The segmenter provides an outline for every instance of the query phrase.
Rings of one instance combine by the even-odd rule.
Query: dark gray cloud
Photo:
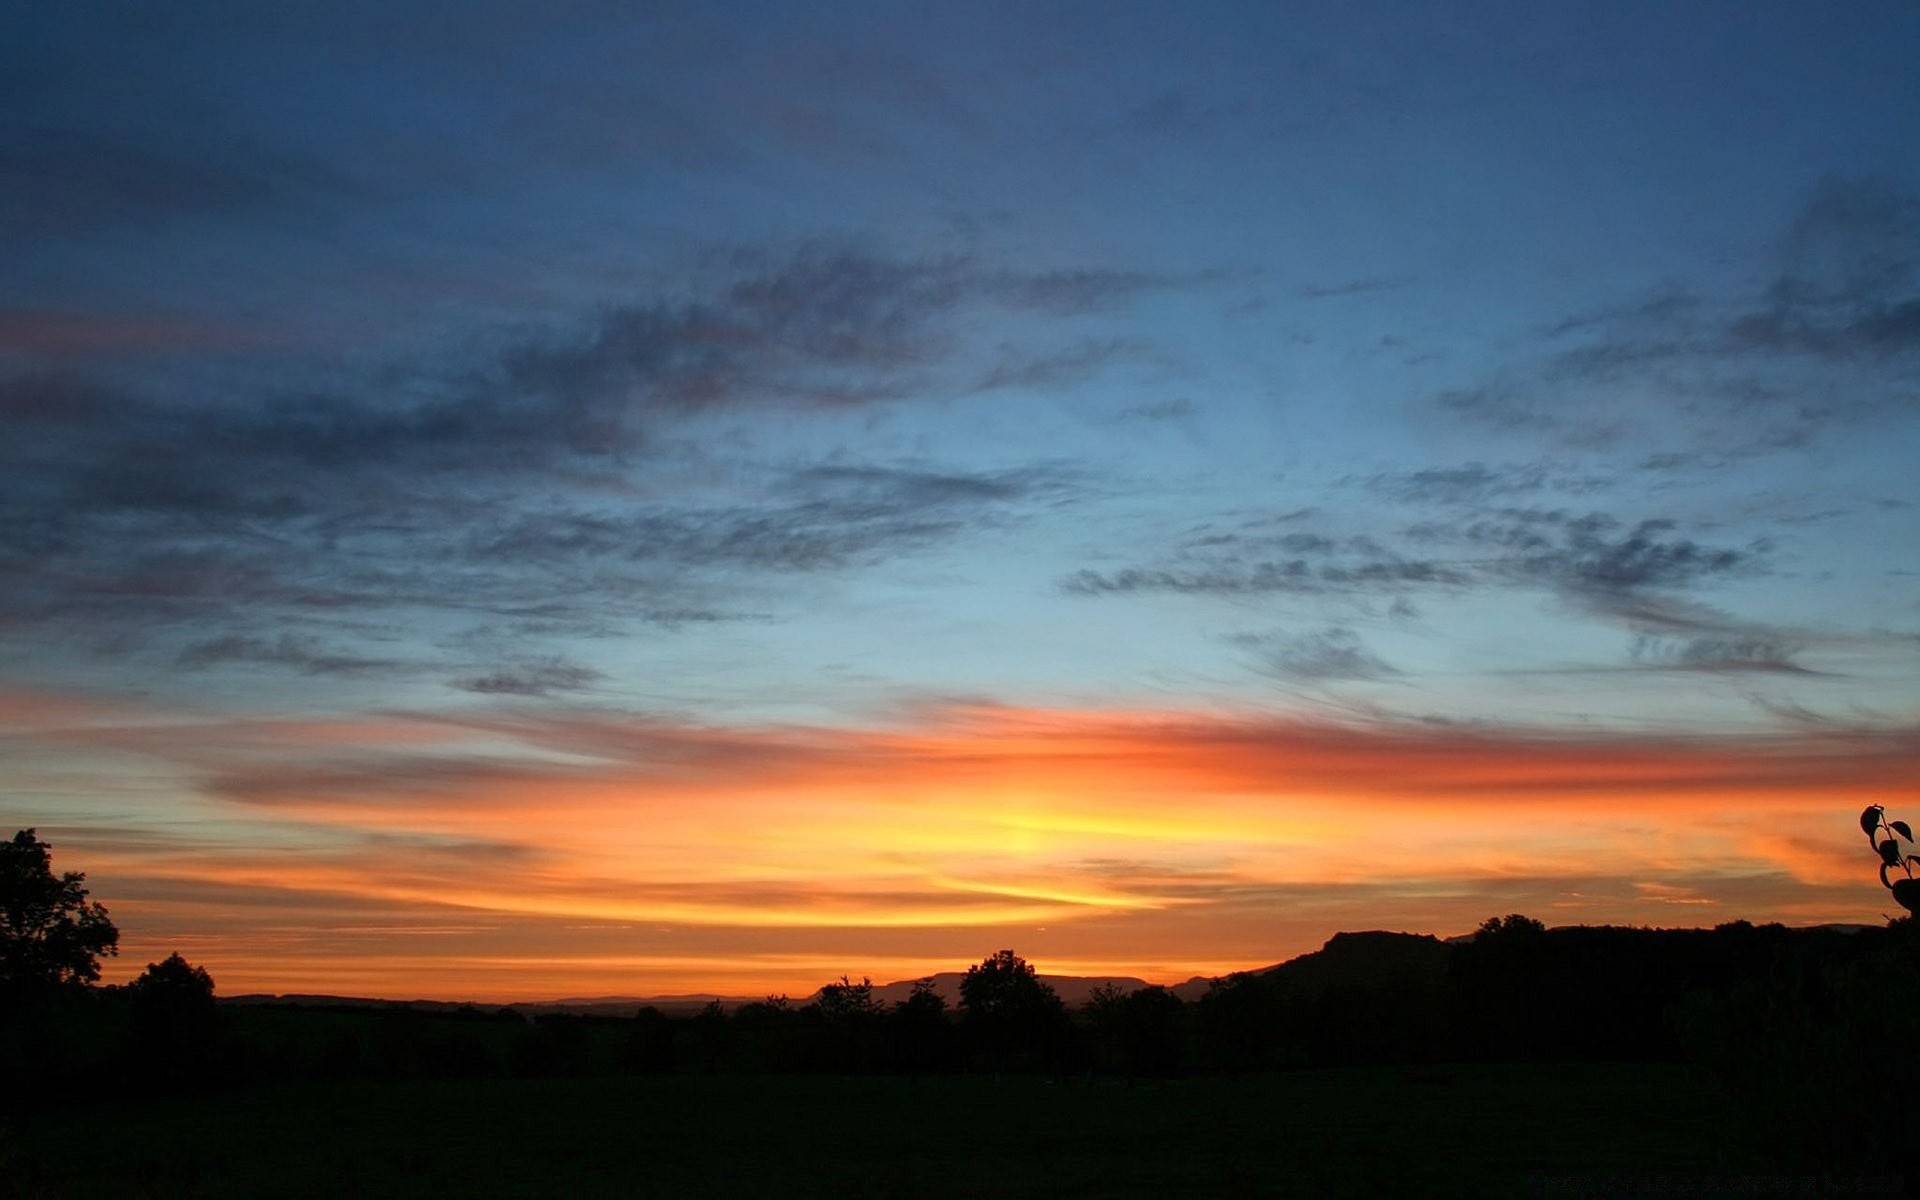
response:
[[[790,475],[790,489],[816,499],[835,499],[843,503],[862,505],[873,512],[897,512],[962,504],[1017,500],[1064,490],[1075,477],[1071,469],[1059,464],[988,472],[964,473],[900,467],[823,465],[801,469]]]
[[[1017,503],[1058,497],[1071,489],[1074,475],[1063,467],[1043,466],[973,474],[910,468],[827,465],[796,470],[769,488],[760,504],[723,507],[636,505],[613,511],[536,510],[473,526],[459,556],[466,561],[555,565],[570,562],[616,561],[791,571],[818,570],[859,564],[915,549],[970,528],[990,525]]]
[[[1527,463],[1492,465],[1480,462],[1470,462],[1459,466],[1427,468],[1408,472],[1379,473],[1364,480],[1369,489],[1405,504],[1477,505],[1499,498],[1544,491],[1585,495],[1612,487],[1612,480],[1604,476],[1581,472],[1569,464]]]
[[[687,412],[751,404],[837,407],[899,399],[926,386],[926,373],[943,363],[955,347],[950,316],[967,305],[998,305],[1062,318],[1112,309],[1147,291],[1206,284],[1212,275],[1175,276],[1097,269],[1027,273],[990,269],[960,255],[897,261],[843,248],[814,246],[783,258],[757,254],[735,256],[742,275],[710,299],[608,308],[583,336],[517,346],[504,353],[498,382],[513,396],[539,396],[580,424],[589,445],[620,444],[635,417],[651,412]],[[1095,338],[1062,352],[1016,358],[989,374],[983,388],[1061,382],[1143,352],[1135,340]]]
[[[1150,346],[1138,338],[1116,338],[1083,341],[1063,349],[1041,352],[1009,351],[1003,360],[985,373],[976,385],[978,391],[989,391],[1010,388],[1062,388],[1099,374],[1114,366],[1144,361],[1150,357]]]
[[[1666,286],[1643,299],[1624,304],[1571,315],[1560,319],[1543,329],[1544,336],[1555,337],[1578,333],[1593,329],[1613,329],[1625,325],[1649,325],[1655,328],[1665,327],[1700,310],[1704,302],[1698,294],[1672,286]]]
[[[1315,682],[1374,680],[1398,674],[1395,669],[1372,652],[1353,629],[1342,626],[1331,626],[1322,630],[1300,634],[1278,633],[1237,635],[1229,640],[1234,644],[1253,653],[1262,671],[1287,679]]]
[[[451,686],[477,694],[544,697],[556,692],[580,691],[591,687],[606,677],[600,671],[558,658],[498,668],[483,674],[456,679]]]
[[[1308,285],[1297,288],[1295,294],[1304,299],[1321,300],[1370,295],[1399,290],[1412,286],[1413,280],[1393,277],[1359,279],[1331,285]]]
[[[1386,560],[1346,565],[1295,560],[1166,569],[1127,568],[1107,573],[1084,568],[1065,577],[1060,586],[1069,594],[1090,596],[1153,592],[1225,595],[1297,594],[1308,595],[1381,590],[1419,586],[1453,586],[1468,583],[1470,577],[1448,565],[1430,561]]]
[[[1057,503],[1078,488],[1076,472],[1055,464],[986,472],[950,471],[922,465],[826,464],[743,476],[740,501],[726,504],[615,499],[557,488],[547,507],[498,504],[491,488],[464,497],[446,490],[375,490],[348,506],[260,518],[147,510],[63,515],[0,540],[0,629],[13,638],[56,639],[118,657],[152,651],[187,669],[250,664],[313,675],[461,669],[444,661],[397,662],[386,647],[422,611],[474,623],[476,649],[535,667],[510,666],[460,675],[454,686],[486,693],[538,695],[571,689],[573,682],[526,657],[555,638],[616,636],[647,626],[664,635],[696,624],[768,618],[773,593],[753,583],[757,573],[821,572],[878,563],[964,534],[1003,529],[1023,519],[1029,505]]]
[[[1762,672],[1796,674],[1813,673],[1793,660],[1802,648],[1800,644],[1780,636],[1750,633],[1673,639],[1641,634],[1633,644],[1630,655],[1634,665],[1660,669],[1711,672]]]
[[[1162,592],[1232,596],[1285,595],[1361,595],[1371,592],[1397,593],[1414,588],[1462,586],[1473,581],[1467,564],[1428,554],[1402,554],[1367,536],[1339,535],[1301,526],[1321,514],[1316,508],[1247,514],[1231,522],[1199,524],[1178,537],[1163,562],[1111,570],[1082,569],[1063,578],[1059,584],[1067,593],[1086,596]]]
[[[727,500],[660,498],[643,481],[653,471],[716,470],[722,449],[686,441],[686,419],[723,411],[803,411],[875,405],[927,392],[957,397],[973,388],[955,350],[956,315],[969,305],[1021,309],[1041,320],[1096,314],[1146,291],[1200,280],[1117,270],[1015,272],[959,257],[889,258],[842,247],[808,246],[788,254],[744,252],[718,257],[708,282],[679,294],[605,307],[575,328],[502,336],[475,368],[432,374],[388,368],[310,386],[246,375],[146,382],[27,364],[0,378],[0,410],[12,434],[0,448],[0,628],[58,630],[99,645],[107,628],[120,646],[169,623],[196,628],[185,666],[247,661],[307,671],[374,669],[378,650],[300,642],[259,627],[278,613],[418,607],[567,625],[577,631],[609,621],[666,625],[737,617],[738,572],[825,570],[863,565],[1017,519],[1021,504],[1056,502],[1073,484],[1061,466],[970,473],[877,462],[728,469]],[[1033,382],[1050,372],[1092,371],[1144,348],[1097,338],[1029,368]]]
[[[1913,354],[1920,346],[1920,195],[1886,178],[1831,177],[1818,185],[1775,247],[1765,283],[1746,292],[1714,292],[1673,284],[1618,305],[1572,314],[1546,326],[1536,353],[1513,360],[1479,381],[1442,390],[1431,399],[1437,409],[1475,424],[1518,434],[1545,434],[1572,448],[1594,449],[1619,447],[1649,435],[1687,438],[1683,453],[1743,457],[1805,447],[1831,425],[1860,425],[1913,406]]]
[[[1673,534],[1677,523],[1666,519],[1645,519],[1629,527],[1609,515],[1593,512],[1575,518],[1554,511],[1472,524],[1464,531],[1468,540],[1500,547],[1505,552],[1498,563],[1499,569],[1564,587],[1621,591],[1645,588],[1681,588],[1712,576],[1753,571],[1767,548],[1763,542],[1741,549],[1708,546]]]
[[[1066,594],[1093,597],[1159,592],[1224,596],[1377,596],[1394,601],[1396,616],[1416,616],[1418,609],[1397,603],[1420,590],[1529,587],[1547,589],[1590,615],[1650,633],[1699,639],[1698,660],[1705,663],[1716,645],[1725,657],[1757,649],[1741,639],[1757,632],[1680,594],[1691,587],[1765,571],[1770,547],[1764,540],[1737,547],[1708,544],[1680,535],[1675,521],[1658,518],[1628,524],[1608,514],[1548,508],[1511,507],[1472,512],[1455,520],[1418,522],[1401,533],[1410,552],[1402,552],[1367,537],[1338,537],[1301,530],[1200,530],[1183,540],[1167,564],[1102,571],[1082,569],[1059,581]],[[1362,649],[1336,638],[1287,650],[1302,675],[1316,663],[1363,667]],[[1483,485],[1482,472],[1470,471],[1463,481],[1470,491]],[[1448,475],[1437,486],[1451,495],[1457,482]]]
[[[1122,421],[1165,422],[1189,420],[1200,411],[1191,399],[1178,398],[1170,400],[1131,406],[1119,412],[1114,419]]]
[[[1803,354],[1844,361],[1863,355],[1887,357],[1920,347],[1920,297],[1851,313],[1834,313],[1832,305],[1813,304],[1788,299],[1736,319],[1726,331],[1731,344],[1739,349]]]
[[[177,657],[177,665],[191,669],[201,669],[235,663],[289,667],[306,674],[353,674],[409,668],[413,665],[398,659],[360,656],[332,649],[314,637],[283,632],[275,638],[240,635],[231,635],[196,641],[184,648]]]
[[[1031,274],[1007,273],[986,276],[981,282],[983,291],[1011,307],[1025,308],[1062,316],[1073,316],[1113,309],[1139,296],[1151,292],[1213,284],[1228,278],[1224,271],[1202,271],[1183,274],[1105,269],[1050,270]]]
[[[702,296],[609,306],[576,331],[517,337],[497,349],[490,364],[461,378],[372,380],[328,390],[267,387],[256,392],[183,399],[142,394],[92,378],[27,371],[0,379],[0,409],[24,436],[0,451],[0,514],[18,517],[0,528],[0,537],[61,515],[131,511],[197,517],[272,518],[342,510],[403,482],[418,490],[429,479],[522,476],[630,465],[656,451],[663,432],[684,416],[733,408],[829,409],[877,404],[923,393],[953,354],[952,314],[961,305],[1007,303],[1022,279],[1052,297],[1046,309],[1076,308],[1068,297],[1085,291],[1120,297],[1150,284],[1123,271],[1017,275],[954,258],[894,260],[843,249],[809,247],[787,256],[739,255],[728,261],[729,278]],[[1145,352],[1137,341],[1091,339],[1058,353],[1007,362],[988,377],[989,386],[1059,382]],[[948,395],[981,385],[954,378]]]

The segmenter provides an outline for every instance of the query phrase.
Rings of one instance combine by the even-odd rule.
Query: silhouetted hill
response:
[[[1445,978],[1451,948],[1434,936],[1382,931],[1338,932],[1320,949],[1270,968],[1263,974],[1285,981],[1295,996],[1311,995],[1333,987],[1389,987],[1406,985],[1431,988]]]
[[[1421,991],[1445,982],[1455,955],[1480,941],[1476,932],[1447,937],[1386,931],[1336,932],[1320,950],[1232,976],[1258,979],[1282,986],[1296,1002],[1332,990],[1410,987]],[[627,1017],[644,1005],[671,1015],[691,1014],[717,1001],[728,1011],[767,998],[762,995],[688,994],[573,997],[550,1001],[501,1003],[475,1001],[407,1000],[292,993],[219,996],[222,1005],[413,1010],[423,1012],[456,1012],[477,1008],[492,1012],[506,1009],[528,1016],[562,1014]],[[1637,961],[1642,947],[1661,946],[1661,953],[1689,960],[1679,968],[1680,975],[1698,975],[1701,959],[1690,951],[1727,942],[1708,937],[1710,930],[1641,930],[1593,926],[1563,926],[1546,929],[1547,945],[1578,957],[1599,952]],[[1138,977],[1039,975],[1071,1008],[1084,1004],[1095,989],[1107,984],[1128,992],[1155,985]],[[1767,925],[1768,936],[1821,939],[1875,931],[1878,925],[1836,924],[1789,929]],[[1226,977],[1196,976],[1164,987],[1186,1004],[1200,1001]],[[963,971],[933,974],[934,988],[951,1009],[958,1006]],[[908,979],[873,985],[874,998],[886,1007],[907,997],[917,980]],[[817,992],[793,1001],[804,1005],[817,998]],[[1556,971],[1568,969],[1555,953]]]

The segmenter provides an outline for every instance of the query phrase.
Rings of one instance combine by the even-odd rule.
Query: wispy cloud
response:
[[[1787,727],[1742,737],[1624,734],[975,706],[934,710],[898,727],[716,726],[581,708],[518,710],[465,719],[393,713],[385,742],[325,722],[108,720],[82,711],[37,735],[81,753],[127,748],[191,767],[208,791],[249,815],[240,839],[180,840],[74,827],[111,902],[133,901],[147,926],[215,938],[269,911],[280,928],[312,920],[300,942],[318,965],[366,948],[325,932],[333,924],[466,928],[479,918],[489,930],[416,936],[473,938],[476,953],[577,943],[585,958],[696,926],[706,948],[779,942],[816,950],[855,930],[866,953],[883,953],[885,929],[920,930],[923,949],[956,932],[991,937],[1035,922],[1086,927],[1084,947],[1122,937],[1137,960],[1191,961],[1196,943],[1222,963],[1242,953],[1280,957],[1271,905],[1305,906],[1299,950],[1365,914],[1470,924],[1511,901],[1631,911],[1638,882],[1733,906],[1743,915],[1849,911],[1848,865],[1827,852],[1817,830],[1847,798],[1884,794],[1920,766],[1920,747],[1907,727]],[[1346,671],[1363,661],[1364,647],[1331,628],[1271,644],[1306,670]],[[1423,846],[1416,869],[1382,878],[1374,831],[1386,826]],[[230,921],[212,888],[261,897]],[[238,961],[273,961],[270,941],[228,945]],[[833,844],[836,870],[822,878],[815,855]]]
[[[1521,354],[1480,382],[1441,390],[1432,397],[1436,409],[1462,420],[1514,434],[1551,437],[1569,449],[1613,448],[1683,438],[1689,451],[1738,456],[1766,455],[1805,446],[1831,428],[1857,427],[1904,409],[1910,403],[1910,355],[1920,345],[1920,198],[1889,178],[1830,176],[1814,189],[1773,250],[1771,271],[1764,285],[1738,293],[1668,281],[1648,296],[1563,317],[1543,328],[1536,354]]]
[[[503,667],[484,673],[454,680],[452,686],[467,691],[487,695],[503,695],[542,697],[558,692],[569,692],[587,689],[605,678],[604,672],[555,658]]]
[[[1763,572],[1769,547],[1763,540],[1739,547],[1710,545],[1679,535],[1674,520],[1653,517],[1628,525],[1605,513],[1506,507],[1455,520],[1418,522],[1405,531],[1408,552],[1397,552],[1368,537],[1338,538],[1306,531],[1214,533],[1186,540],[1166,566],[1077,571],[1061,579],[1062,590],[1071,595],[1100,596],[1150,592],[1223,595],[1373,593],[1395,598],[1421,589],[1544,587],[1598,609],[1621,611],[1659,601],[1651,595],[1677,592],[1716,578]],[[1507,490],[1490,471],[1477,467],[1423,474],[1409,483],[1396,480],[1388,486],[1425,498],[1499,496]]]
[[[1228,639],[1234,644],[1253,653],[1261,669],[1282,678],[1310,682],[1381,679],[1399,673],[1371,651],[1354,629],[1336,626],[1308,633],[1241,634]]]
[[[411,665],[397,659],[365,657],[333,651],[313,637],[284,633],[273,639],[241,635],[231,635],[194,642],[181,651],[177,659],[179,665],[190,669],[237,663],[290,667],[309,674],[354,674],[407,667]]]

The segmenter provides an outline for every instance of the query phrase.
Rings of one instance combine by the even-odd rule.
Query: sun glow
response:
[[[124,832],[127,817],[55,830],[86,863],[98,896],[130,921],[123,970],[177,947],[200,946],[214,969],[296,991],[355,984],[422,995],[503,994],[531,985],[526,961],[584,972],[567,993],[709,982],[754,990],[793,978],[763,970],[769,952],[825,973],[873,973],[892,960],[953,968],[1007,943],[1033,955],[1214,973],[1311,949],[1338,929],[1378,925],[1459,933],[1495,910],[1556,912],[1564,919],[1651,923],[1682,899],[1703,918],[1858,919],[1878,897],[1855,894],[1859,867],[1821,835],[1837,808],[1911,780],[1920,761],[1911,739],[1545,739],[1139,712],[965,709],[926,715],[912,728],[871,730],[633,725],[602,715],[468,726],[396,716],[373,737],[316,720],[204,722],[156,741],[150,720],[75,712],[43,732],[76,754],[129,750],[174,760],[206,782],[173,804],[207,818],[164,835]],[[441,978],[400,965],[414,959],[449,964]]]

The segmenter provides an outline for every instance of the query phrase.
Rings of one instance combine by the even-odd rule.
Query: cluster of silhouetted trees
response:
[[[15,1103],[110,1091],[196,1088],[249,1080],[396,1077],[442,1078],[734,1072],[926,1075],[1025,1072],[1132,1079],[1341,1065],[1585,1059],[1693,1061],[1725,1081],[1757,1122],[1820,1153],[1841,1150],[1853,1125],[1912,1130],[1916,1111],[1898,1061],[1905,1025],[1920,1008],[1920,934],[1911,918],[1860,929],[1793,929],[1736,922],[1705,930],[1545,926],[1520,914],[1492,919],[1465,940],[1384,932],[1336,934],[1323,949],[1264,971],[1227,975],[1186,999],[1167,988],[1102,986],[1070,1008],[1018,953],[1003,949],[966,970],[952,1006],[929,979],[887,1004],[869,981],[840,977],[802,1003],[783,997],[671,1014],[650,1006],[624,1017],[434,1005],[215,1005],[212,979],[176,953],[122,988],[97,987],[99,955],[114,953],[118,934],[73,873],[54,875],[45,845],[26,830],[0,848],[0,1080]]]
[[[200,1075],[223,1035],[210,975],[176,953],[150,965],[130,985],[98,988],[100,958],[117,954],[119,934],[102,905],[89,900],[82,872],[53,872],[50,847],[29,828],[0,843],[0,1084],[7,1107],[52,1102],[102,1080],[167,1087]]]

